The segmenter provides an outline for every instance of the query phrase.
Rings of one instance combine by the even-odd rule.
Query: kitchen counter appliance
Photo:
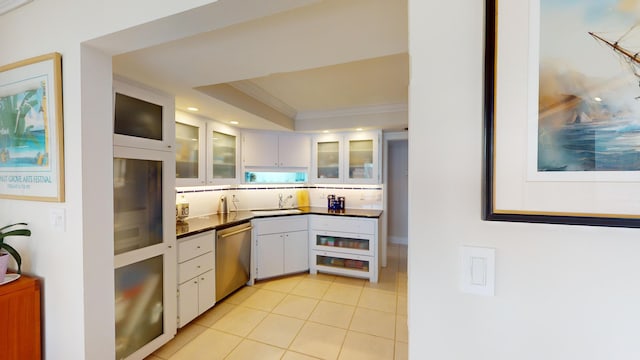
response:
[[[242,224],[234,226],[217,231],[215,248],[216,260],[216,302],[220,300],[239,288],[246,284],[250,277],[251,235],[251,231],[252,227],[250,221]]]

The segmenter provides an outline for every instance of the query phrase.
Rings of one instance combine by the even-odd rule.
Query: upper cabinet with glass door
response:
[[[207,184],[235,184],[239,183],[240,176],[239,159],[239,131],[231,127],[219,123],[209,122],[207,125],[207,133],[206,137],[207,145]]]
[[[175,138],[174,117],[175,107],[173,97],[153,89],[148,89],[141,85],[115,78],[113,82],[114,124],[114,145],[168,151],[172,151]]]
[[[185,112],[177,111],[176,116],[175,132],[176,136],[176,186],[194,186],[235,184],[239,182],[239,175],[238,156],[239,132],[235,128],[199,117]]]
[[[206,123],[205,121],[190,114],[178,111],[176,114],[175,133],[176,137],[175,141],[176,157],[176,186],[201,186],[206,184],[205,161],[205,143]]]
[[[379,131],[321,135],[315,138],[313,149],[313,161],[312,178],[315,183],[342,183],[375,184],[380,183],[380,160],[381,156],[379,144],[381,135]]]
[[[343,181],[343,173],[342,164],[344,163],[342,146],[343,140],[343,135],[329,134],[331,135],[323,135],[316,137],[313,145],[314,159],[314,165],[312,171],[312,177],[316,182],[327,183],[339,183]]]
[[[380,183],[379,161],[380,157],[379,148],[380,132],[357,132],[345,136],[345,182],[363,184],[376,183]]]

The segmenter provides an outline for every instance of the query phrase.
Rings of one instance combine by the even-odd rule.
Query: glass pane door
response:
[[[117,134],[156,140],[163,140],[163,106],[119,93],[115,94],[115,110],[114,133]]]
[[[373,179],[374,141],[370,139],[368,140],[349,140],[349,179]]]
[[[212,172],[211,174],[213,179],[236,179],[236,136],[231,135],[215,131],[212,131],[211,135],[212,147]]]
[[[114,267],[116,359],[143,358],[172,338],[176,330],[176,272],[175,231],[174,154],[169,152],[115,146],[114,151],[113,168],[114,224]]]
[[[338,141],[333,141],[329,142],[317,142],[317,175],[318,179],[339,179],[340,175],[339,156],[340,147]]]
[[[163,242],[162,223],[162,162],[160,161],[120,158],[114,158],[114,251],[115,255],[157,244]]]
[[[161,336],[164,332],[163,313],[164,309],[163,302],[163,273],[163,255],[151,258],[115,269],[115,305],[116,327],[116,359],[124,359],[148,343]]]
[[[199,176],[199,150],[200,146],[199,139],[199,131],[198,127],[176,122],[176,178],[187,179],[197,179]]]

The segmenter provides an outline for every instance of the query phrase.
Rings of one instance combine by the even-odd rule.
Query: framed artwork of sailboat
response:
[[[640,227],[640,0],[529,0],[528,7],[518,0],[486,0],[485,79],[485,146],[484,219],[493,220],[610,226]]]

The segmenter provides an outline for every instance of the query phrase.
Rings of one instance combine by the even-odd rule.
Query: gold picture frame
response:
[[[0,198],[37,201],[64,202],[64,161],[62,91],[62,69],[61,54],[52,53],[0,66]]]

